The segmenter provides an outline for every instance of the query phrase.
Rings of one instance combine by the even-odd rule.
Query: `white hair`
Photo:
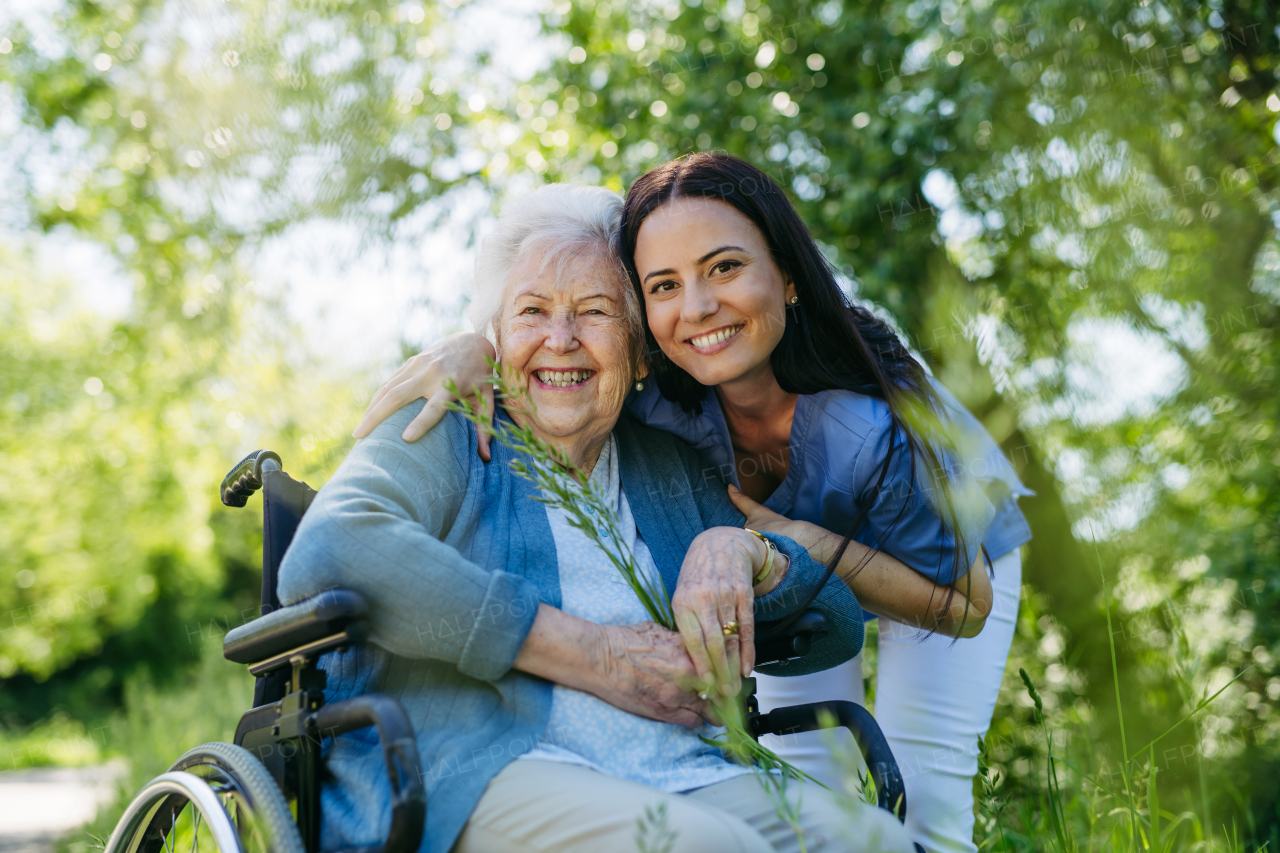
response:
[[[541,257],[540,273],[552,266],[559,278],[588,266],[602,265],[613,277],[621,290],[629,349],[639,358],[643,351],[642,328],[639,303],[620,258],[619,237],[623,199],[607,188],[556,183],[539,187],[504,204],[494,230],[483,240],[475,258],[474,293],[467,313],[476,331],[499,345],[497,330],[508,287],[512,284],[517,265]]]

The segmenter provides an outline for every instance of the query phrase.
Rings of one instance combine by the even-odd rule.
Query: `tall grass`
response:
[[[1049,851],[1056,853],[1174,853],[1259,853],[1270,848],[1270,842],[1249,846],[1241,835],[1238,820],[1210,822],[1209,772],[1200,749],[1195,750],[1197,791],[1178,791],[1187,807],[1172,813],[1162,795],[1157,745],[1178,728],[1193,726],[1198,739],[1197,715],[1228,689],[1243,672],[1211,695],[1204,690],[1195,702],[1190,675],[1196,665],[1188,659],[1186,638],[1175,644],[1169,668],[1178,678],[1189,712],[1157,737],[1130,752],[1124,725],[1126,711],[1121,694],[1107,578],[1099,559],[1120,739],[1119,759],[1106,763],[1107,748],[1096,719],[1086,708],[1060,714],[1052,721],[1036,683],[1024,667],[1017,670],[1032,714],[1032,724],[1001,743],[1001,767],[990,738],[977,740],[979,771],[975,787],[977,819],[975,839],[981,850],[1014,853]],[[1011,775],[1007,765],[1020,763],[1032,771]],[[1016,708],[1006,708],[1009,717],[1016,716]],[[1237,817],[1249,822],[1247,811]]]
[[[179,686],[160,690],[144,675],[127,684],[124,706],[107,728],[105,753],[125,757],[128,769],[119,781],[115,800],[101,808],[91,823],[61,839],[57,853],[88,853],[103,846],[131,798],[151,778],[166,771],[179,756],[192,747],[210,741],[231,741],[240,715],[252,706],[254,680],[245,667],[222,659],[220,639],[205,643],[199,664]]]

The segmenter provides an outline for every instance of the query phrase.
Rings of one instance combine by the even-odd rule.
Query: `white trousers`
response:
[[[906,826],[912,837],[930,853],[975,853],[972,782],[977,770],[977,736],[984,736],[989,728],[1014,633],[1021,593],[1021,553],[1019,548],[993,561],[994,606],[981,634],[974,638],[957,640],[937,635],[921,638],[921,631],[880,618],[876,694],[874,713],[891,746],[904,779],[908,810]],[[810,702],[841,699],[865,704],[861,654],[845,664],[820,673],[791,678],[756,675],[761,710]],[[761,742],[804,771],[839,791],[845,783],[828,745],[834,741],[838,749],[857,751],[847,730],[764,737]]]

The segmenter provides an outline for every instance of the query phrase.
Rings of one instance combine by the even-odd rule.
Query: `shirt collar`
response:
[[[792,509],[798,484],[802,476],[800,470],[804,464],[805,450],[809,443],[809,435],[816,413],[821,407],[815,403],[814,395],[798,395],[789,441],[790,459],[787,475],[764,503],[767,508],[784,515],[788,514]],[[714,389],[709,388],[703,402],[703,413],[700,417],[709,425],[730,460],[734,459],[732,442],[725,417]],[[728,479],[734,486],[741,488],[735,463],[731,468]]]

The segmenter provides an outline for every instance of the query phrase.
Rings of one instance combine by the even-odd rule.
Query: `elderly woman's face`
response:
[[[611,275],[604,260],[574,264],[561,276],[553,265],[544,265],[540,256],[523,258],[515,265],[499,325],[500,360],[505,373],[514,373],[517,386],[526,388],[535,409],[532,426],[553,438],[603,438],[614,426],[631,383],[635,380],[623,298],[616,275]]]

